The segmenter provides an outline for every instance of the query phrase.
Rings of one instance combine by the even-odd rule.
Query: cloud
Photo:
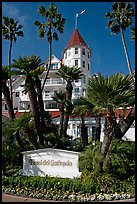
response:
[[[2,2],[2,14],[3,16],[7,16],[13,18],[18,21],[19,21],[19,24],[26,24],[26,22],[27,16],[23,15],[24,16],[20,15],[20,11],[11,3],[11,4],[6,2]]]

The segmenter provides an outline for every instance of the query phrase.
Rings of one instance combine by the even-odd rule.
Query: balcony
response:
[[[66,82],[65,83],[64,79],[58,78],[50,78],[52,79],[47,79],[45,85],[45,86],[54,85],[52,86],[59,85],[64,85]]]

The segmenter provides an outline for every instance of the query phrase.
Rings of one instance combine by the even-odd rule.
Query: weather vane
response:
[[[79,16],[80,15],[84,13],[86,11],[84,10],[82,11],[78,14],[76,12],[75,25],[75,29],[77,29],[77,20]]]

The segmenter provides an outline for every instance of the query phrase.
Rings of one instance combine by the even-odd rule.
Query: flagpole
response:
[[[84,10],[82,11],[78,14],[76,12],[75,21],[75,29],[77,29],[77,20],[80,14],[81,15],[82,14],[86,11]]]
[[[78,14],[76,14],[75,21],[75,29],[77,29],[77,22]]]

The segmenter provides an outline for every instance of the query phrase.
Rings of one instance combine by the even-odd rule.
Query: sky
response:
[[[124,74],[128,74],[129,72],[120,33],[116,35],[111,34],[110,29],[106,28],[106,25],[109,19],[105,17],[106,12],[112,12],[112,2],[54,2],[54,5],[58,5],[58,13],[62,13],[62,17],[66,19],[66,22],[64,26],[64,33],[59,35],[59,41],[53,41],[53,54],[60,60],[63,56],[63,52],[68,43],[75,28],[75,16],[82,11],[85,10],[84,14],[78,16],[78,29],[81,35],[86,43],[89,47],[92,53],[91,62],[91,74],[97,73],[99,72],[103,75],[111,75],[117,72],[120,72]],[[46,38],[42,39],[38,38],[38,28],[33,24],[37,20],[44,22],[44,18],[41,17],[38,13],[38,8],[43,5],[47,10],[52,2],[2,2],[2,16],[5,16],[13,18],[17,21],[23,26],[24,37],[18,37],[17,42],[13,44],[12,55],[12,59],[17,59],[18,57],[29,56],[34,54],[39,56],[43,62],[46,61],[49,56],[49,46]],[[125,33],[125,39],[127,46],[128,51],[132,69],[134,70],[135,64],[135,42],[131,40],[130,35],[130,29],[128,28]],[[8,58],[9,42],[2,38],[2,65],[8,65]],[[133,5],[135,9],[134,1]]]

